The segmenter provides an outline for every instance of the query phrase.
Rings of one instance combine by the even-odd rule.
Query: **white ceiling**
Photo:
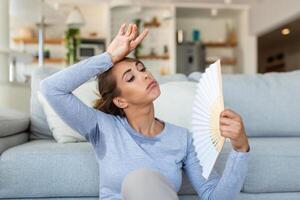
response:
[[[221,5],[224,4],[225,0],[44,0],[45,4],[43,12],[46,17],[46,22],[50,23],[50,24],[59,22],[63,18],[68,14],[74,5],[87,4],[111,3],[120,2],[131,2],[133,6],[136,3],[141,3],[145,2],[154,4],[159,3],[180,3],[180,5],[189,4],[189,3],[210,4],[214,5],[215,4]],[[21,19],[26,18],[26,22],[31,23],[40,21],[42,0],[10,0],[10,16],[16,19]],[[231,5],[237,5],[252,6],[257,3],[267,0],[231,0]],[[219,10],[219,16],[226,15],[226,10]],[[191,13],[180,12],[184,15],[188,15]],[[204,11],[202,13],[209,12],[209,10]],[[13,22],[11,25],[14,26]]]
[[[48,2],[54,4],[52,3],[69,4],[87,4],[91,3],[108,2],[113,2],[117,1],[122,2],[133,2],[131,3],[140,2],[147,2],[151,3],[155,2],[164,3],[207,3],[216,4],[223,3],[226,1],[224,0],[45,0]],[[231,0],[232,5],[233,4],[250,5],[250,6],[254,4],[259,3],[266,0]]]

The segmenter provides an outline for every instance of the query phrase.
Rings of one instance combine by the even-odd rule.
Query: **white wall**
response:
[[[86,24],[85,26],[81,28],[81,33],[83,37],[88,37],[89,32],[93,32],[93,31],[98,33],[98,37],[105,38],[108,36],[109,32],[107,29],[109,19],[108,18],[108,5],[105,3],[97,3],[99,4],[91,5],[80,5],[80,8],[86,20]]]
[[[0,48],[5,48],[5,49],[9,47],[9,19],[8,10],[9,4],[8,0],[2,0],[0,6],[0,28],[1,32],[0,37]],[[0,81],[6,81],[9,79],[8,76],[9,75],[8,71],[8,55],[2,54],[0,52]]]
[[[0,107],[13,108],[24,112],[29,113],[30,88],[27,86],[8,83],[8,72],[9,70],[8,55],[0,55]],[[0,9],[0,28],[1,32],[0,37],[0,46],[8,48],[9,44],[9,25],[8,4],[8,0],[1,0]]]
[[[30,107],[29,105],[30,103],[30,97],[31,93],[30,91],[30,87],[23,85],[13,84],[0,82],[0,107],[11,108],[30,114]]]
[[[265,0],[263,1],[258,1],[258,3],[254,4],[253,5],[250,12],[250,32],[256,35],[260,35],[273,29],[276,28],[281,25],[300,15],[300,1],[298,0]]]
[[[242,63],[240,63],[243,68],[241,72],[245,74],[253,74],[257,73],[257,63],[258,65],[257,58],[257,38],[254,34],[250,34],[249,25],[249,12],[247,11],[242,11],[239,20],[240,31],[239,33],[240,41],[242,49],[241,48],[242,54]]]

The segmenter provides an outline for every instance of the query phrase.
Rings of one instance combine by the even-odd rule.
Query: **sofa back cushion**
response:
[[[252,75],[228,75],[224,76],[223,80],[225,101],[225,105],[239,112],[242,116],[249,135],[257,137],[262,136],[300,136],[300,120],[299,116],[300,110],[300,70],[296,70],[296,71],[280,73],[276,72]]]
[[[248,75],[240,74],[236,75],[223,74],[223,90],[225,107],[230,108],[238,113],[242,116],[248,136],[300,136],[300,123],[298,114],[300,110],[300,69],[292,72],[278,73],[275,72],[263,74]],[[156,109],[156,116],[169,122],[191,129],[191,113],[196,87],[196,82],[182,80],[173,82],[164,82],[160,84],[161,94],[159,98],[154,102]],[[30,129],[32,133],[30,137],[32,139],[52,138],[52,134],[47,123],[45,115],[41,105],[38,100],[36,91],[39,87],[39,82],[46,77],[60,70],[61,69],[50,67],[45,67],[35,70],[32,77],[31,110],[31,120]]]
[[[52,139],[53,137],[47,122],[46,117],[41,104],[38,99],[37,92],[39,88],[40,81],[49,76],[60,70],[59,68],[49,67],[45,67],[41,68],[38,68],[32,72],[31,89],[30,110],[30,116],[31,120],[30,127],[31,134],[30,135],[30,140],[39,139]]]
[[[246,129],[247,135],[252,137],[279,136],[300,136],[300,122],[299,118],[300,108],[300,70],[282,73],[271,72],[273,73],[249,75],[233,75],[225,74],[222,76],[223,80],[223,91],[225,108],[229,108],[235,111],[241,115]],[[156,115],[162,119],[183,127],[191,128],[191,113],[197,82],[183,82],[169,82],[160,85],[161,91],[161,96],[155,101]]]
[[[177,125],[188,128],[191,131],[191,122],[190,124],[192,118],[191,114],[194,98],[196,87],[196,82],[186,81],[171,81],[173,82],[168,82],[160,85],[161,95],[154,101],[155,109],[155,113],[156,117],[174,124]]]
[[[87,141],[85,137],[84,137],[74,129],[64,122],[61,118],[52,107],[44,96],[39,90],[38,92],[38,98],[40,103],[42,104],[45,115],[50,129],[55,140],[59,143],[68,143],[81,142],[85,142]],[[93,107],[94,103],[94,99],[95,100],[99,98],[97,90],[97,81],[94,79],[90,79],[92,80],[88,81],[81,85],[72,92],[76,97],[80,99],[83,103],[90,107]]]
[[[49,76],[61,70],[60,68],[48,67],[44,67],[42,68],[38,68],[34,71],[32,75],[31,88],[31,100],[30,104],[31,108],[31,120],[30,129],[31,133],[30,138],[31,140],[38,139],[49,139],[49,138],[53,139],[53,133],[52,129],[53,131],[53,125],[51,128],[49,127],[45,113],[41,104],[38,98],[37,92],[39,88],[40,81]],[[162,83],[174,81],[186,81],[189,79],[185,75],[181,74],[173,74],[175,75],[160,76],[156,77],[159,83]],[[73,93],[79,97],[84,103],[89,104],[90,98],[93,94],[90,89],[85,96],[84,94],[80,95],[76,89]],[[70,140],[64,140],[63,132],[59,137],[61,142],[70,142]],[[58,137],[54,137],[54,139],[58,139]]]

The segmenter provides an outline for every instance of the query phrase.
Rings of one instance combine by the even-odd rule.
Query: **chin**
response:
[[[159,97],[161,93],[159,86],[157,87],[150,93],[152,101],[153,101]]]

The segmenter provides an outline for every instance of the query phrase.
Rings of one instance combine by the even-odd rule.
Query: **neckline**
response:
[[[166,134],[167,124],[164,120],[159,119],[155,117],[155,119],[156,119],[164,124],[164,126],[160,133],[156,134],[158,135],[152,136],[148,136],[141,134],[143,133],[138,132],[131,126],[126,117],[124,117],[125,126],[128,131],[133,135],[138,137],[142,139],[152,140],[156,140],[161,138],[162,137]]]

